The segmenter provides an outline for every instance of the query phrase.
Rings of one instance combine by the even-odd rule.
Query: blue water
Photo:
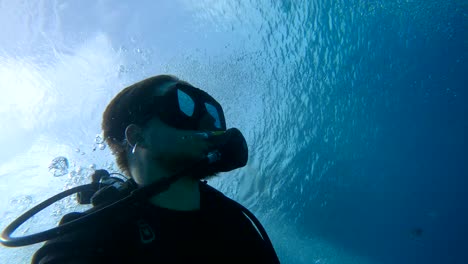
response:
[[[99,131],[101,113],[108,101],[125,86],[152,75],[164,73],[174,74],[209,92],[224,105],[228,127],[239,127],[246,137],[250,148],[249,164],[243,169],[214,180],[213,184],[254,211],[265,225],[283,263],[468,263],[467,148],[466,141],[467,115],[467,2],[463,1],[418,0],[330,1],[178,1],[142,2],[90,1],[32,4],[1,3],[0,24],[16,25],[3,28],[0,39],[0,69],[7,68],[9,59],[17,59],[37,70],[40,81],[58,102],[41,106],[51,112],[63,112],[42,116],[45,125],[35,123],[32,128],[16,127],[22,143],[0,151],[5,168],[28,151],[40,134],[57,140],[40,143],[40,155],[67,155],[47,150],[56,144],[68,144],[72,150],[79,144],[84,149]],[[110,155],[72,154],[67,156],[76,163],[104,165],[112,161]],[[10,86],[4,75],[0,75],[2,93]],[[11,111],[0,108],[1,117],[13,120]],[[0,178],[13,177],[13,172],[0,168]],[[26,164],[46,166],[31,159]],[[4,201],[14,198],[4,194]],[[47,181],[54,181],[45,173]]]

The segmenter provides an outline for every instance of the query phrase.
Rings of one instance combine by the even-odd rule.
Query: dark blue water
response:
[[[308,44],[308,48],[299,65],[285,83],[309,91],[310,106],[323,109],[318,131],[310,144],[288,165],[299,168],[297,174],[308,175],[313,153],[319,153],[317,170],[311,174],[322,179],[306,187],[310,194],[317,194],[303,208],[303,215],[297,220],[304,233],[318,235],[363,255],[370,256],[381,263],[467,263],[468,257],[467,220],[468,216],[466,132],[467,124],[467,31],[466,4],[434,1],[372,1],[365,3],[322,6],[321,13],[343,14],[344,31],[321,29],[323,43],[319,48],[314,43],[314,38],[306,33],[303,37]],[[302,131],[313,130],[318,125],[314,122],[301,123],[295,118],[304,114],[302,107],[288,112],[291,126],[299,126]],[[321,56],[326,63],[321,67],[314,64],[314,53],[317,48],[331,53]],[[322,86],[326,96],[317,101],[313,98],[316,85]],[[282,7],[292,18],[297,15],[294,5]],[[284,89],[284,84],[279,84],[276,89]],[[317,19],[312,13],[309,22]],[[304,138],[297,137],[298,144]],[[292,173],[291,168],[284,175]]]

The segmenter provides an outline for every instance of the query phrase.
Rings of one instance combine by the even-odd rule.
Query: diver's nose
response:
[[[216,127],[215,124],[216,121],[214,117],[207,113],[204,113],[202,117],[201,117],[199,121],[198,130],[210,130],[208,131],[214,130],[218,130],[220,129]]]

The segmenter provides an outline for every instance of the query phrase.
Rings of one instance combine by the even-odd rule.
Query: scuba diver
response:
[[[174,76],[160,75],[143,80],[128,87],[114,97],[103,114],[102,128],[105,140],[115,156],[117,165],[126,176],[126,181],[110,181],[110,174],[104,170],[97,170],[93,176],[93,184],[96,188],[91,193],[84,191],[77,194],[82,203],[92,203],[94,207],[82,213],[76,212],[65,215],[57,228],[64,227],[71,223],[80,222],[76,227],[63,231],[57,231],[53,238],[48,240],[33,256],[32,263],[44,264],[61,263],[279,263],[278,257],[265,231],[255,216],[242,206],[208,185],[205,180],[214,177],[220,172],[225,172],[244,166],[247,161],[247,146],[241,132],[235,128],[227,129],[221,105],[207,93]],[[140,195],[144,190],[159,183],[159,187]],[[4,234],[2,243],[7,244],[9,236]],[[84,221],[94,215],[93,220]]]

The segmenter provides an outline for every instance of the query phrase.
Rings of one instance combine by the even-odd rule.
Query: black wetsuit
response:
[[[265,242],[252,223],[239,208],[232,205],[232,201],[219,192],[201,182],[200,186],[201,200],[201,209],[196,211],[175,211],[162,208],[146,203],[131,207],[103,223],[90,226],[86,226],[74,232],[50,241],[35,253],[32,263],[46,264],[59,263],[227,263],[277,263],[276,253]],[[73,212],[62,219],[61,224],[75,219],[82,214]]]

